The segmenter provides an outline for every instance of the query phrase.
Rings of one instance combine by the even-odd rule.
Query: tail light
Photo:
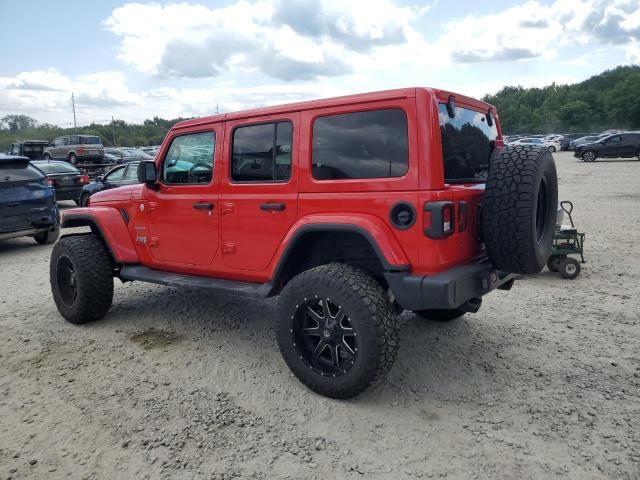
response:
[[[91,181],[90,180],[89,176],[85,175],[81,175],[78,179],[78,183],[82,184],[83,185],[87,184]]]
[[[79,147],[76,149],[77,155],[83,155],[84,153],[84,147]]]
[[[435,239],[441,239],[450,236],[455,231],[455,212],[454,203],[447,201],[437,201],[433,202],[428,202],[424,204],[423,215],[423,225],[424,233],[427,237]]]
[[[47,178],[47,181],[50,186],[55,186],[56,184],[56,183],[55,179]]]

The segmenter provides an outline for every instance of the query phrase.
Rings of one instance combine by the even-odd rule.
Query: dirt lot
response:
[[[427,323],[408,313],[402,315],[401,349],[396,363],[382,386],[351,401],[333,401],[311,393],[289,374],[272,336],[275,303],[141,284],[117,285],[113,307],[106,320],[80,327],[65,323],[56,310],[49,291],[48,262],[51,249],[24,238],[0,244],[0,479],[11,478],[269,478],[533,478],[640,478],[640,161],[607,161],[585,164],[564,153],[557,154],[562,198],[575,200],[577,222],[587,233],[587,261],[579,278],[570,282],[548,272],[518,281],[512,291],[489,294],[480,312],[447,324]]]

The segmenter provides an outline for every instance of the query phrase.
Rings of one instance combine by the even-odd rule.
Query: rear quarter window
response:
[[[41,171],[29,164],[24,162],[2,162],[0,165],[0,184],[12,182],[20,182],[32,180],[41,180],[44,176]]]
[[[408,129],[407,116],[402,109],[381,109],[318,117],[313,124],[312,175],[317,180],[356,179],[400,177],[406,174],[409,162],[408,147]]]
[[[453,183],[458,182],[484,182],[488,176],[489,162],[494,149],[497,136],[497,129],[494,117],[491,127],[487,121],[487,114],[456,106],[454,118],[449,117],[445,104],[439,104],[439,120],[441,136],[445,181]]]

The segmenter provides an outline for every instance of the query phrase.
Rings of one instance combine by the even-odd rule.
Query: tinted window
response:
[[[100,137],[96,136],[83,136],[81,137],[80,138],[80,143],[83,144],[94,144],[101,145],[102,143]]]
[[[25,161],[4,161],[0,163],[0,183],[11,182],[19,182],[31,180],[40,180],[44,178],[42,173]]]
[[[72,145],[76,145],[80,144],[80,137],[76,136],[71,136],[70,139],[70,144]]]
[[[108,182],[115,183],[121,180],[122,180],[125,170],[124,166],[119,168],[115,169],[114,169],[109,172],[104,178],[104,182]]]
[[[65,137],[61,140],[63,140],[63,145],[65,145],[65,146],[69,145],[69,137]]]
[[[290,179],[292,157],[291,153],[292,145],[292,125],[288,122],[279,122],[235,128],[233,135],[233,147],[231,171],[232,180],[239,182],[261,182],[284,181]]]
[[[33,162],[33,166],[34,165],[41,170],[46,173],[80,173],[79,170],[72,165],[66,162],[45,162]]]
[[[495,120],[493,121],[492,126],[488,126],[486,114],[457,106],[455,117],[450,119],[445,104],[439,104],[439,118],[441,134],[445,181],[484,181],[488,175],[489,161],[495,146],[495,141],[497,137],[497,130]],[[529,139],[535,141],[540,142],[536,139]]]
[[[321,117],[315,120],[313,128],[312,172],[314,178],[319,180],[338,179],[353,179],[391,177],[399,177],[404,175],[408,168],[408,149],[407,118],[405,112],[399,109],[380,110],[359,112]]]
[[[174,138],[165,157],[162,174],[163,182],[171,184],[189,184],[210,183],[212,179],[214,156],[215,132],[204,132],[193,134],[185,135]]]

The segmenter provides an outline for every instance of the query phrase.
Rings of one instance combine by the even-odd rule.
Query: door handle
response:
[[[285,210],[285,204],[283,203],[275,203],[267,202],[269,203],[264,203],[260,205],[260,209],[262,210],[269,211],[281,211]]]
[[[199,202],[201,203],[197,203],[193,204],[193,208],[195,209],[202,210],[212,210],[214,209],[214,205],[211,203],[203,202]]]

